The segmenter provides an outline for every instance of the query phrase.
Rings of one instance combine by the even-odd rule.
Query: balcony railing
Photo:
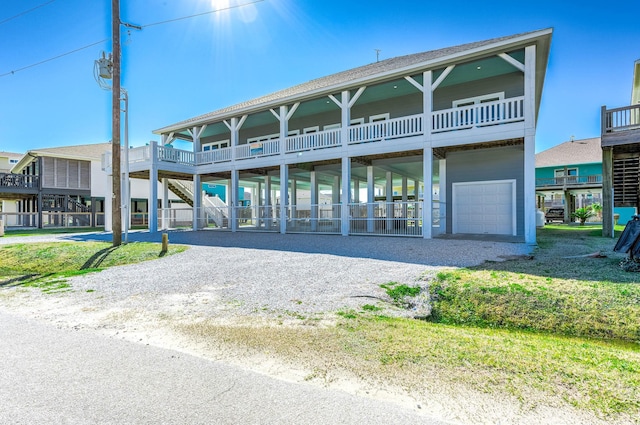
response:
[[[458,130],[470,129],[476,127],[480,127],[520,121],[524,121],[524,97],[522,96],[491,102],[483,103],[437,111],[432,114],[432,132],[437,133]]]
[[[15,189],[26,188],[33,188],[37,189],[39,186],[39,176],[35,175],[28,175],[9,173],[0,173],[0,188],[11,188]]]
[[[548,187],[552,186],[563,187],[569,186],[592,185],[602,185],[602,175],[587,175],[583,176],[568,176],[549,178],[536,178],[536,187]]]
[[[190,151],[160,146],[156,148],[156,161],[192,165],[201,165],[278,155],[283,151],[288,154],[314,150],[340,147],[344,145],[342,129],[338,128],[313,133],[291,136],[285,138],[242,144],[232,147],[194,153]],[[524,96],[437,111],[431,114],[432,133],[441,133],[510,123],[524,120]],[[370,123],[349,126],[346,143],[350,145],[383,141],[422,135],[426,131],[423,113]],[[129,150],[129,160],[131,164],[138,162],[147,162],[152,160],[153,145]],[[103,155],[103,169],[110,172],[110,152]]]
[[[640,104],[606,110],[603,106],[602,110],[602,134],[635,129],[640,129]]]
[[[349,144],[370,142],[373,141],[393,139],[403,137],[408,137],[423,134],[423,114],[415,115],[388,120],[352,126],[349,127]]]
[[[331,130],[327,130],[320,132],[287,137],[285,140],[287,153],[307,151],[309,150],[340,146],[341,144],[341,129],[333,129]]]

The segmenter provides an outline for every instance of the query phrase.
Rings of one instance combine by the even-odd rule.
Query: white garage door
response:
[[[485,234],[516,235],[515,219],[516,215],[515,200],[515,180],[501,180],[499,181],[489,181],[465,183],[453,183],[452,188],[453,208],[452,227],[453,233]]]

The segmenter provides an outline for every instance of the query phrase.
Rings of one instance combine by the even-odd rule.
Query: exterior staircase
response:
[[[203,195],[202,200],[202,206],[204,213],[208,219],[212,220],[219,228],[227,228],[229,225],[230,210],[227,204],[218,197],[211,197],[207,195]],[[182,200],[190,206],[193,207],[193,201],[194,195],[193,182],[174,179],[168,179],[168,186],[171,191]]]

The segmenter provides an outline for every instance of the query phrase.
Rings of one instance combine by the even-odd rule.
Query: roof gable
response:
[[[594,138],[568,141],[560,144],[536,154],[535,163],[536,168],[582,164],[593,163],[602,163],[602,158],[601,139],[598,137]]]

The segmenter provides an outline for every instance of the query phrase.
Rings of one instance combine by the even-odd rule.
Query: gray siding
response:
[[[516,179],[516,215],[517,225],[516,230],[518,236],[524,236],[524,152],[523,145],[451,152],[446,155],[446,167],[447,225],[447,233],[452,233],[452,183]]]

